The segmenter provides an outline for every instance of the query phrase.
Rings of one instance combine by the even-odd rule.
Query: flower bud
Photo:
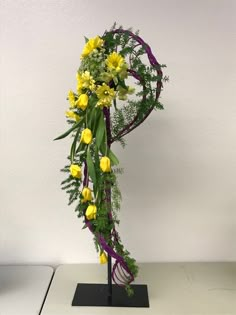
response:
[[[107,156],[105,156],[101,158],[100,161],[100,167],[103,172],[109,172],[111,171],[110,160]]]
[[[81,94],[75,104],[77,104],[75,105],[83,110],[85,110],[87,108],[88,102],[88,95],[86,94]]]
[[[84,187],[82,191],[82,195],[84,199],[83,198],[83,202],[90,201],[92,200],[92,196],[90,188],[86,187]]]
[[[107,256],[105,252],[101,252],[99,258],[100,264],[106,264],[108,260]]]
[[[86,215],[87,220],[91,220],[96,219],[97,207],[94,205],[89,205],[87,209],[86,210],[85,217]]]
[[[92,133],[90,129],[87,128],[83,130],[81,136],[81,142],[85,143],[86,144],[90,144],[92,141]]]
[[[128,88],[128,94],[133,94],[135,92],[135,88],[130,86]]]
[[[70,167],[70,172],[73,177],[77,178],[81,178],[82,172],[81,174],[81,169],[79,165],[72,164]]]

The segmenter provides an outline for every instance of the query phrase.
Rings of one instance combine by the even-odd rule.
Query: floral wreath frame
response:
[[[122,146],[126,146],[123,137],[139,126],[150,114],[155,109],[163,109],[163,105],[158,100],[164,83],[168,78],[163,76],[162,68],[166,66],[158,63],[149,45],[136,33],[130,29],[126,30],[121,27],[117,28],[115,24],[110,30],[105,32],[102,36],[89,39],[85,38],[86,43],[81,56],[81,64],[77,73],[77,93],[69,91],[68,98],[70,107],[66,114],[68,123],[72,125],[70,129],[54,140],[58,140],[72,134],[72,143],[69,156],[70,164],[65,166],[62,171],[68,173],[68,177],[62,182],[62,187],[69,195],[69,205],[79,199],[75,209],[79,216],[84,218],[84,228],[88,228],[93,234],[96,248],[100,253],[100,263],[107,263],[107,254],[115,260],[112,270],[112,278],[115,284],[125,287],[128,294],[132,294],[132,289],[130,285],[138,274],[138,268],[135,259],[131,258],[129,253],[122,244],[115,226],[120,222],[117,218],[117,212],[120,207],[121,195],[117,181],[117,173],[123,173],[117,166],[120,162],[111,149],[111,145],[116,141],[120,142]],[[134,93],[134,88],[127,85],[127,78],[133,78],[140,91]],[[142,61],[146,58],[150,64],[148,66]],[[130,94],[135,94],[135,99],[128,98]]]

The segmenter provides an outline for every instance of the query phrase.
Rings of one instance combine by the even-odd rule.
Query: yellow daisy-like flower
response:
[[[107,84],[103,83],[102,85],[97,88],[96,92],[98,99],[97,106],[101,106],[102,107],[107,106],[105,107],[111,106],[112,101],[115,97],[115,93],[114,89],[109,87]]]
[[[106,64],[109,70],[114,71],[118,73],[123,69],[125,65],[125,61],[123,57],[119,54],[115,52],[113,52],[108,56],[106,60]]]
[[[70,105],[72,108],[75,107],[75,96],[72,90],[71,89],[68,93],[68,98]]]
[[[83,93],[83,91],[82,93],[83,87],[81,78],[81,74],[77,73],[76,75],[77,83],[77,91],[79,95]]]
[[[88,56],[93,50],[97,48],[101,48],[104,42],[104,40],[103,40],[98,36],[97,36],[94,38],[89,39],[87,43],[86,43],[84,47],[81,55],[81,59],[83,59],[83,58]]]
[[[66,117],[76,120],[78,122],[80,120],[80,116],[72,111],[66,111]]]
[[[77,73],[77,82],[78,80],[77,86],[77,90],[80,95],[84,89],[88,89],[92,91],[96,90],[95,89],[95,79],[94,81],[93,76],[91,76],[89,71],[86,71],[81,74],[82,73]]]

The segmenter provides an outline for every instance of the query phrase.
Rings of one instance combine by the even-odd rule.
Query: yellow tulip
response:
[[[92,141],[92,137],[93,139],[92,133],[90,129],[87,128],[83,130],[81,136],[81,142],[85,143],[86,144],[90,144]]]
[[[107,157],[105,156],[101,158],[100,161],[100,167],[103,172],[110,172],[111,170],[110,159]]]
[[[89,205],[87,209],[86,210],[85,217],[86,215],[87,220],[91,220],[96,219],[97,207],[94,205]]]
[[[84,199],[83,198],[83,202],[90,201],[92,200],[92,196],[90,188],[86,187],[84,187],[82,191],[82,195]]]
[[[105,252],[101,252],[99,258],[100,264],[106,264],[108,260],[107,256]]]
[[[75,104],[77,104],[75,105],[83,110],[85,110],[87,108],[88,102],[88,95],[86,94],[81,94]]]
[[[82,173],[81,170],[81,169],[79,165],[72,164],[70,167],[70,172],[73,177],[77,178],[81,178]]]

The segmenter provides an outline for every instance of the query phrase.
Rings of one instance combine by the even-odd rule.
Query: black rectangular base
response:
[[[74,297],[72,302],[72,306],[97,306],[120,307],[145,307],[145,308],[149,307],[149,303],[147,285],[130,285],[134,291],[133,296],[129,297],[126,292],[124,288],[116,285],[112,285],[112,297],[110,300],[108,297],[108,284],[96,284],[78,283],[77,286]]]

